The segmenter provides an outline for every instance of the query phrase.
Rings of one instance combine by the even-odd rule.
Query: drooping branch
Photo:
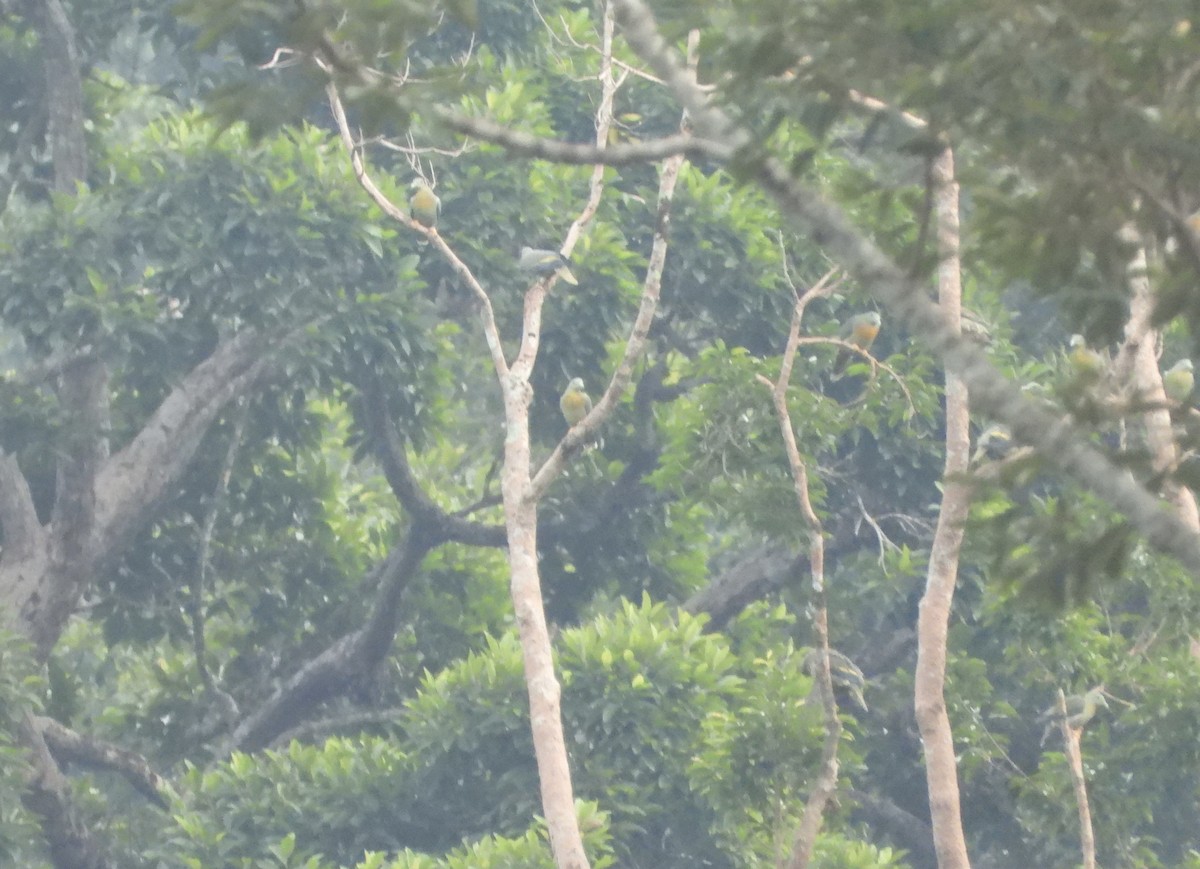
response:
[[[144,757],[110,743],[83,735],[50,718],[35,715],[31,720],[42,736],[57,760],[76,763],[89,768],[115,771],[128,781],[135,790],[159,808],[167,809],[172,793],[170,786],[152,767]]]
[[[1044,456],[1126,516],[1154,546],[1172,554],[1191,570],[1200,571],[1200,537],[1159,505],[1158,499],[1094,448],[1069,420],[1061,419],[1020,393],[1019,389],[1000,374],[974,342],[964,339],[924,294],[924,290],[855,227],[841,210],[795,179],[784,165],[770,157],[754,162],[753,177],[775,202],[885,305],[892,314],[933,351],[942,355],[948,368],[965,381],[979,410],[1007,425],[1018,440],[1036,446]],[[613,0],[622,29],[633,50],[666,82],[675,96],[688,110],[709,156],[721,160],[753,141],[749,133],[736,127],[694,82],[660,34],[649,9],[642,0]]]
[[[956,759],[944,692],[949,621],[972,490],[970,483],[963,479],[968,467],[970,449],[968,392],[965,383],[954,373],[947,370],[945,387],[946,449],[942,489],[943,495],[930,553],[926,587],[919,607],[917,664],[914,678],[915,714],[922,739],[931,818],[939,868],[966,869],[970,865],[962,826]],[[939,302],[948,321],[955,325],[961,322],[961,280],[959,256],[958,184],[955,177],[953,153],[948,146],[936,157],[932,166],[937,234]]]

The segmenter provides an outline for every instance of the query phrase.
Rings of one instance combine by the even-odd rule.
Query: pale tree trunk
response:
[[[1060,728],[1063,736],[1078,814],[1083,869],[1096,869],[1095,851],[1095,841],[1080,747],[1080,730],[1073,729],[1068,721],[1065,697],[1063,691],[1059,688],[1057,700],[1057,711],[1060,718]]]
[[[920,604],[918,624],[918,657],[915,678],[915,712],[923,744],[934,843],[940,869],[965,869],[970,866],[961,819],[960,799],[953,739],[944,696],[948,627],[971,491],[964,479],[969,457],[969,413],[967,389],[962,380],[947,371],[945,388],[946,420],[946,456],[943,480],[943,496],[930,556],[926,590]],[[953,153],[948,146],[935,160],[932,168],[939,259],[938,276],[938,299],[949,322],[958,330],[961,322],[961,288],[958,253],[959,245],[958,186],[954,176]]]

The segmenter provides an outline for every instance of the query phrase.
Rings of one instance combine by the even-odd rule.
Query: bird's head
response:
[[[584,382],[582,378],[576,377],[570,380],[567,389],[570,391],[584,391]]]
[[[1072,349],[1078,349],[1086,346],[1086,342],[1082,334],[1077,333],[1072,335],[1069,341],[1069,347]]]
[[[1191,372],[1195,369],[1193,363],[1190,359],[1179,360],[1172,368],[1171,371],[1184,371]]]
[[[416,177],[410,184],[410,189],[414,190],[427,189],[431,189],[429,184],[424,178]]]

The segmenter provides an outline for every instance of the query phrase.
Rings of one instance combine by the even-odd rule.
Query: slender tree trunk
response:
[[[522,648],[530,712],[531,729],[538,770],[542,805],[549,833],[551,847],[558,869],[585,869],[589,866],[575,812],[572,781],[561,716],[561,687],[554,670],[550,638],[545,619],[537,558],[537,508],[532,494],[528,409],[533,394],[529,382],[511,377],[504,387],[507,427],[502,490],[507,530],[512,599]]]
[[[961,477],[967,470],[969,451],[969,412],[967,386],[957,376],[947,373],[945,391],[946,413],[946,452],[942,502],[931,551],[926,590],[920,605],[918,625],[918,658],[915,679],[915,712],[923,744],[933,835],[940,869],[965,869],[970,865],[962,826],[954,744],[944,696],[948,625],[971,490]],[[959,242],[958,187],[954,175],[953,153],[948,147],[934,160],[933,177],[939,261],[937,294],[944,313],[957,331],[961,321],[961,288],[958,253]]]

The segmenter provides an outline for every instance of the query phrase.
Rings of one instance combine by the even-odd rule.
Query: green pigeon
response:
[[[859,314],[849,319],[843,327],[840,337],[845,341],[865,351],[869,350],[879,333],[881,326],[881,317],[878,312],[872,311]],[[844,347],[839,349],[834,364],[834,379],[841,377],[847,366],[861,357]]]
[[[409,201],[410,214],[414,220],[426,227],[431,228],[436,227],[441,205],[440,199],[433,191],[427,182],[423,178],[417,177],[410,185],[412,192]]]
[[[998,423],[993,423],[985,428],[977,438],[976,447],[971,456],[971,463],[977,463],[986,459],[997,460],[1004,457],[1012,448],[1012,435],[1008,427]]]
[[[522,271],[542,276],[557,274],[570,285],[578,285],[578,281],[569,268],[566,258],[556,251],[532,248],[527,246],[523,246],[518,257],[518,268]]]
[[[561,412],[569,427],[573,428],[581,422],[593,408],[591,399],[584,390],[584,382],[582,378],[577,377],[571,379],[559,402]]]
[[[866,681],[862,672],[849,657],[831,648],[829,654],[831,680],[836,692],[845,693],[861,711],[867,711],[868,707],[863,695],[863,689]],[[807,675],[816,680],[820,661],[820,652],[816,649],[810,649],[802,661],[802,668]]]
[[[1088,347],[1084,338],[1081,334],[1075,334],[1070,337],[1068,358],[1078,378],[1088,382],[1098,381],[1107,367],[1104,357],[1098,352]]]
[[[1066,714],[1065,723],[1072,729],[1080,729],[1090,722],[1099,707],[1109,708],[1102,687],[1096,687],[1081,695],[1070,695],[1065,698]],[[1063,719],[1056,704],[1040,715],[1037,721],[1048,721],[1040,742],[1043,746],[1053,730]]]
[[[1163,374],[1163,384],[1167,397],[1176,404],[1183,404],[1191,396],[1194,386],[1193,362],[1189,359],[1182,359]]]

